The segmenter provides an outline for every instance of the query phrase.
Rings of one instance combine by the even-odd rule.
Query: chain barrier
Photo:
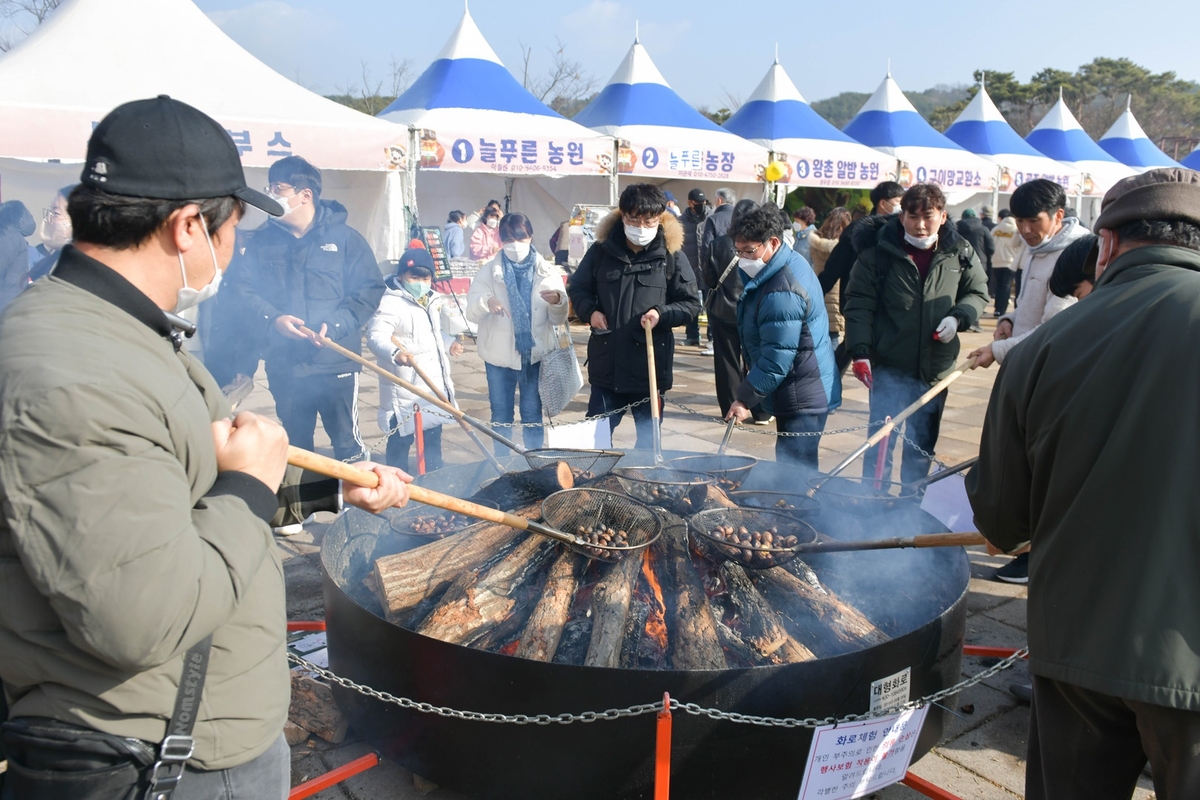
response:
[[[657,713],[662,707],[661,701],[596,712],[527,715],[523,714],[512,715],[467,711],[416,701],[361,685],[314,664],[290,652],[287,657],[291,663],[340,686],[380,701],[423,713],[471,721],[523,725],[533,724],[540,725],[586,723]],[[812,718],[770,717],[728,712],[691,703],[683,703],[674,698],[670,699],[670,709],[694,716],[703,716],[714,720],[767,727],[810,728],[837,725],[887,716],[938,702],[980,683],[1009,668],[1028,655],[1028,648],[1023,648],[974,676],[932,694],[895,707],[841,717]]]

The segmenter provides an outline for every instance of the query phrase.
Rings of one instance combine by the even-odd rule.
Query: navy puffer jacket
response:
[[[738,303],[738,328],[744,357],[750,369],[737,391],[737,399],[749,408],[758,405],[778,417],[826,413],[829,409],[836,369],[828,331],[828,319],[817,278],[806,261],[784,243],[754,280],[738,269],[745,288]]]

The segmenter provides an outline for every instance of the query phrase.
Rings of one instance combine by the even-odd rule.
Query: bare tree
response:
[[[0,19],[5,22],[0,34],[0,52],[6,52],[18,41],[26,36],[46,19],[60,4],[63,0],[0,0]]]
[[[581,63],[570,59],[566,53],[566,46],[561,39],[556,39],[556,48],[549,48],[552,55],[551,67],[539,77],[532,74],[533,48],[521,44],[523,59],[522,85],[541,101],[558,111],[563,108],[576,105],[578,100],[591,94],[595,86],[596,80],[594,76],[583,71]]]
[[[406,57],[398,62],[394,54],[390,60],[389,65],[392,73],[391,88],[393,100],[409,88],[412,82],[411,76],[413,65],[412,59]]]

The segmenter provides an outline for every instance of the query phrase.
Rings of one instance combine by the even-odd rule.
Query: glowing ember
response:
[[[647,637],[658,643],[659,647],[665,652],[668,641],[668,634],[665,622],[665,606],[662,589],[653,569],[654,556],[652,550],[647,550],[642,567],[642,572],[645,577],[653,595],[649,603],[650,608],[645,627],[645,633]]]
[[[501,654],[510,656],[514,655],[520,643],[520,639],[516,639],[499,649],[498,652]]]

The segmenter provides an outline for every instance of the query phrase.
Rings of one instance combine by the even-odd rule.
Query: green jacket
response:
[[[924,282],[911,258],[902,250],[903,230],[898,217],[868,217],[856,235],[858,258],[850,274],[844,305],[847,352],[854,358],[870,358],[874,367],[890,367],[932,385],[950,373],[956,364],[961,344],[957,336],[946,344],[935,340],[933,334],[944,317],[955,316],[961,332],[976,322],[988,301],[986,275],[974,250],[949,224],[942,226],[936,252]]]
[[[265,751],[280,735],[289,704],[289,679],[285,648],[286,613],[283,572],[268,520],[284,523],[308,508],[280,514],[280,500],[263,483],[241,472],[217,472],[211,423],[231,413],[217,385],[198,360],[173,345],[165,317],[148,298],[114,272],[68,246],[54,274],[25,291],[0,318],[0,670],[12,716],[46,716],[157,744],[165,736],[186,649],[212,633],[211,659],[194,734],[197,744],[192,764],[208,770],[240,765]]]
[[[1200,467],[1200,349],[1192,345],[1200,336],[1200,253],[1179,247],[1149,246],[1126,252],[1107,268],[1089,297],[1046,322],[1012,351],[999,372],[983,428],[979,463],[966,480],[978,530],[1007,552],[1031,541],[1028,617],[1030,668],[1036,674],[1121,698],[1200,712],[1200,494],[1196,486]]]

